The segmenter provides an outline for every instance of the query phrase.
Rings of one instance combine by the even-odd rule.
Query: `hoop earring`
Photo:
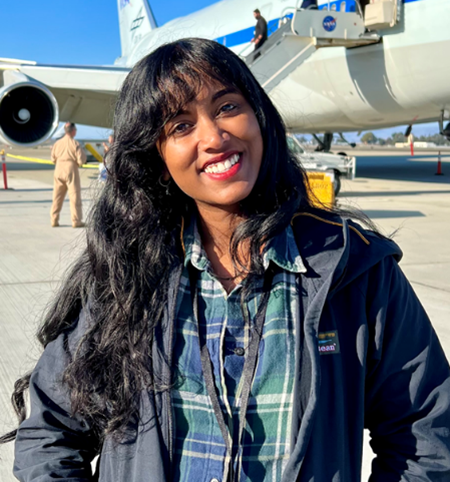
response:
[[[168,197],[170,195],[170,191],[171,179],[170,179],[165,183],[163,182],[163,178],[161,174],[159,178],[158,177],[158,182],[164,189],[165,187],[165,193]]]

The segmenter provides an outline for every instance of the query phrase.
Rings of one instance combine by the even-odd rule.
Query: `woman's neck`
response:
[[[201,209],[200,206],[198,210],[199,216],[199,230],[204,248],[214,272],[221,282],[227,292],[230,292],[240,280],[239,273],[237,273],[231,255],[231,238],[236,228],[245,219],[241,216],[233,212],[220,209]]]

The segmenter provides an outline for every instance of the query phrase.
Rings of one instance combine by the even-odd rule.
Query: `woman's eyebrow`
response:
[[[232,93],[236,94],[237,93],[238,93],[237,89],[232,87],[227,87],[229,88],[225,88],[217,92],[212,96],[212,100],[215,101],[221,97],[222,97],[227,94]]]
[[[212,97],[212,102],[213,102],[222,97],[230,93],[236,94],[240,93],[236,88],[232,87],[228,87],[220,90],[215,93]],[[171,121],[180,115],[189,114],[189,109],[185,106],[181,108],[171,117]]]

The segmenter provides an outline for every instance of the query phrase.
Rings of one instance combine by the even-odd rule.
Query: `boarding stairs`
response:
[[[286,17],[280,21],[280,26],[257,51],[245,56],[241,55],[257,79],[266,91],[269,92],[306,60],[319,48],[342,46],[347,47],[355,47],[380,42],[380,37],[377,32],[367,31],[363,17],[357,12],[342,12],[323,10],[303,10],[297,8],[291,17]]]

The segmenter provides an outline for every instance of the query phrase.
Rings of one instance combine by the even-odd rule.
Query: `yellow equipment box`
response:
[[[310,196],[314,205],[318,207],[329,207],[333,206],[335,202],[334,185],[334,173],[330,172],[324,172],[308,171],[307,174]]]

